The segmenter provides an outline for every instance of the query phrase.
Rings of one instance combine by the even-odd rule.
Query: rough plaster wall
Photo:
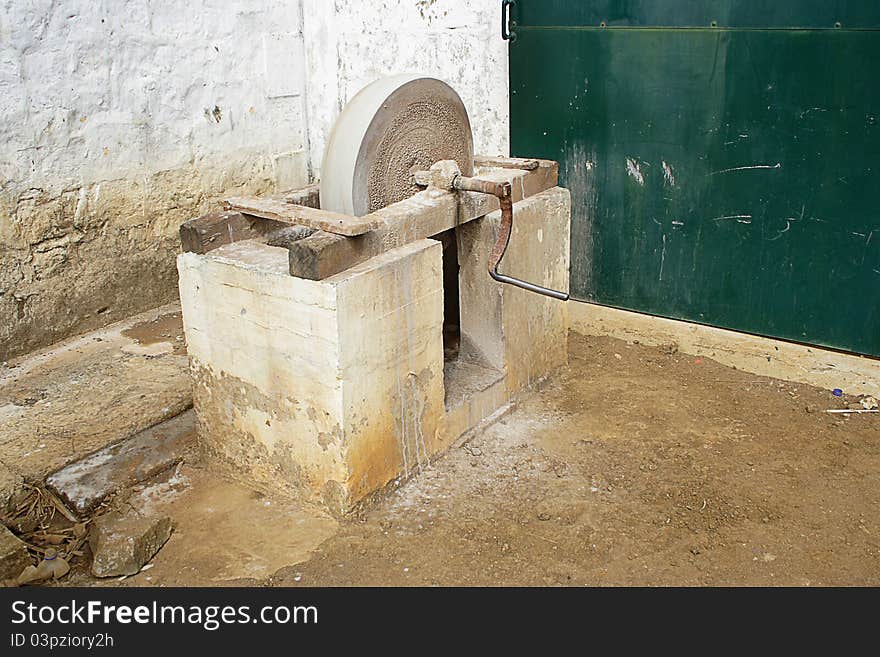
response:
[[[498,36],[499,9],[496,0],[194,0],[30,0],[0,0],[0,361],[173,299],[176,294],[175,259],[178,223],[205,211],[222,195],[271,191],[298,186],[318,177],[325,137],[343,104],[363,86],[381,75],[414,70],[446,79],[461,93],[470,114],[478,154],[507,153],[507,46]]]
[[[144,0],[0,0],[0,361],[70,335],[172,300],[176,295],[175,259],[178,223],[202,212],[222,194],[266,191],[303,184],[308,179],[300,1]]]
[[[466,105],[473,128],[476,154],[494,155],[508,153],[508,100],[507,45],[500,37],[500,2],[493,0],[303,0],[307,71],[307,103],[310,131],[310,152],[313,171],[319,172],[326,137],[335,118],[347,101],[365,85],[379,77],[393,73],[418,72],[444,79],[458,91]]]

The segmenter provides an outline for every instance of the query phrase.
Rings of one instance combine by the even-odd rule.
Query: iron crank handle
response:
[[[494,196],[498,198],[501,211],[501,220],[498,237],[489,257],[488,272],[491,278],[498,282],[508,284],[559,300],[565,301],[569,299],[569,294],[555,290],[499,273],[498,268],[508,246],[512,230],[513,220],[513,204],[511,183],[494,181],[461,175],[456,164],[452,162],[442,162],[432,167],[430,171],[415,172],[414,177],[415,183],[426,187],[433,185],[442,189],[450,188],[454,190],[475,192]],[[443,179],[444,168],[448,176],[451,172],[451,179]],[[432,181],[432,174],[436,177]]]
[[[507,40],[512,42],[516,40],[516,33],[510,30],[511,23],[510,18],[510,7],[516,4],[515,0],[502,0],[501,7],[501,36],[503,40]]]
[[[512,285],[517,287],[562,301],[566,301],[570,299],[570,294],[551,289],[498,273],[497,270],[489,270],[489,276],[498,282]]]
[[[570,297],[569,293],[562,292],[499,273],[498,268],[508,246],[512,231],[513,215],[513,204],[510,196],[498,196],[502,215],[498,238],[489,257],[488,272],[491,278],[498,282],[512,285],[522,289],[563,301],[567,301]]]

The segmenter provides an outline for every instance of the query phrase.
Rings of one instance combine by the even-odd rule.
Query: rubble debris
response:
[[[27,565],[17,578],[17,584],[21,585],[38,583],[50,579],[59,579],[65,575],[70,571],[70,567],[65,558],[59,555],[56,549],[52,548],[48,548],[45,552],[43,558],[37,566]]]
[[[78,518],[66,506],[61,500],[43,486],[31,484],[24,484],[23,489],[17,500],[13,504],[13,510],[3,519],[17,534],[25,534],[34,531],[39,527],[45,527],[54,520],[57,513],[72,523],[78,522]]]
[[[82,548],[87,538],[89,520],[81,521],[53,494],[43,487],[28,484],[10,515],[4,518],[15,540],[24,547],[26,559],[23,563],[18,563],[14,570],[3,568],[0,577],[12,586],[39,581],[53,577],[57,579],[68,572],[73,561],[84,556]],[[31,559],[35,556],[41,561],[37,566],[31,566]],[[43,564],[43,559],[54,563]],[[43,572],[50,572],[46,577]]]
[[[67,508],[65,504],[42,485],[24,484],[22,490],[11,504],[11,511],[4,515],[3,522],[16,534],[23,537],[27,540],[29,535],[44,534],[49,531],[57,531],[66,525],[70,526],[79,523],[77,516]]]
[[[12,533],[9,529],[0,524],[0,580],[6,580],[15,579],[23,569],[31,564],[29,555],[27,545]]]
[[[91,571],[95,577],[109,577],[135,575],[154,556],[170,537],[172,529],[171,517],[165,516],[144,516],[134,512],[124,513],[117,511],[110,511],[94,520],[89,536],[89,542],[93,555]]]

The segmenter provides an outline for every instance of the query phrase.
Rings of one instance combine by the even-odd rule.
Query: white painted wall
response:
[[[477,153],[507,153],[507,45],[498,36],[499,2],[487,0],[0,0],[0,360],[172,300],[176,294],[177,226],[184,220],[216,207],[216,200],[229,193],[260,193],[298,186],[318,177],[325,137],[342,106],[364,85],[383,75],[411,70],[443,78],[461,93],[471,117]]]
[[[58,190],[125,177],[138,177],[240,153],[259,153],[270,159],[302,149],[304,142],[301,10],[298,0],[223,1],[147,0],[3,0],[0,15],[0,135],[5,150],[0,176],[10,185]]]
[[[308,181],[300,0],[221,1],[217,0],[0,0],[0,361],[71,335],[173,300],[176,296],[177,228],[181,222],[215,207],[218,199],[228,192],[264,192]]]

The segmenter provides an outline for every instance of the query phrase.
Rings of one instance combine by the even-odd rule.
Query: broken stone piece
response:
[[[31,564],[26,544],[19,539],[8,529],[4,526],[0,524],[0,580],[15,579],[22,571],[25,568]]]
[[[93,556],[91,571],[95,577],[109,577],[135,574],[152,558],[170,537],[172,526],[170,516],[143,516],[133,512],[125,514],[112,511],[95,519],[89,537],[89,541]]]
[[[172,467],[181,460],[182,455],[194,438],[195,416],[194,411],[188,411],[138,433],[128,439],[104,448],[60,469],[46,479],[47,486],[56,493],[79,514],[83,515],[94,509],[98,504],[115,491],[136,484]]]

